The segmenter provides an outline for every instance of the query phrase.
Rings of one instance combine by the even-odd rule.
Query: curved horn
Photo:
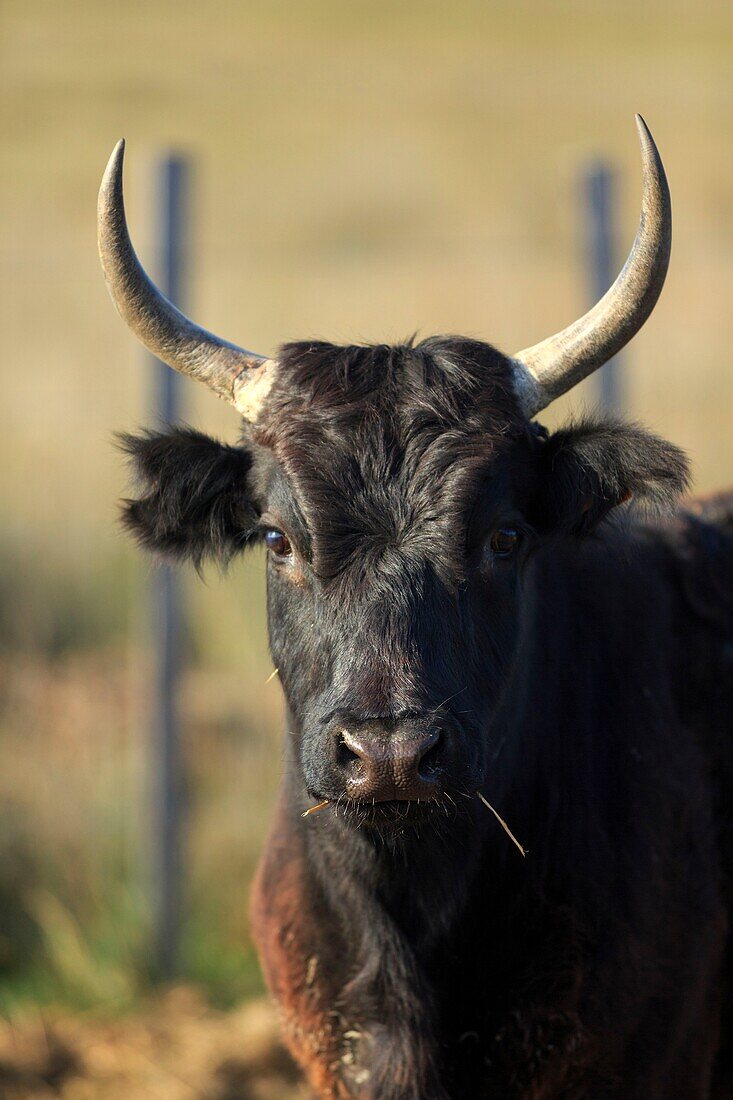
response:
[[[671,204],[667,181],[659,153],[649,130],[641,116],[636,115],[643,165],[643,190],[640,223],[629,257],[613,285],[589,312],[562,331],[514,355],[516,389],[523,409],[530,418],[605,363],[627,344],[645,322],[657,301],[665,279],[671,250]]]
[[[193,323],[164,296],[147,276],[137,257],[129,237],[124,207],[122,177],[125,142],[120,140],[113,151],[103,177],[98,200],[98,248],[107,286],[118,312],[131,330],[150,351],[169,366],[202,382],[237,409],[248,420],[255,420],[274,378],[275,361],[262,357],[223,340]]]

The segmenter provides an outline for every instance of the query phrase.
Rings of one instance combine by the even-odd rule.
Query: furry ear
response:
[[[198,568],[207,556],[226,562],[247,543],[256,530],[257,515],[249,496],[247,477],[251,464],[249,453],[241,448],[224,445],[192,429],[179,428],[166,433],[147,432],[138,436],[126,435],[120,437],[120,446],[130,457],[139,490],[137,498],[123,501],[122,522],[144,548],[175,558],[192,560]]]
[[[588,533],[614,508],[633,497],[660,511],[670,507],[688,486],[689,469],[686,457],[679,448],[635,425],[614,421],[586,420],[552,434],[540,447],[538,486],[533,511],[533,521],[540,530],[563,530],[567,533],[581,535]]]

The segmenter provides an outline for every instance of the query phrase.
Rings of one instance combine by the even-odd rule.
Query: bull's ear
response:
[[[539,530],[558,530],[577,535],[588,533],[613,509],[633,498],[659,510],[670,508],[688,484],[689,470],[686,457],[679,448],[635,425],[618,422],[586,420],[554,433],[540,445],[538,479],[532,518]]]
[[[226,561],[245,546],[256,530],[257,516],[249,496],[247,478],[251,463],[248,452],[243,448],[227,446],[191,429],[181,428],[165,433],[147,433],[137,436],[120,436],[121,447],[130,457],[137,488],[137,496],[123,502],[122,518],[124,525],[144,547],[170,557],[192,560],[198,567],[206,557]]]

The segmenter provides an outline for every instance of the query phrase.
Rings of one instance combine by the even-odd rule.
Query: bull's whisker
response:
[[[490,810],[509,837],[518,849],[523,857],[526,857],[527,852],[514,835],[507,824],[479,790],[476,794],[483,804]]]
[[[467,686],[466,686],[449,696],[445,699],[432,710],[432,713],[435,714],[450,701],[467,690]]]

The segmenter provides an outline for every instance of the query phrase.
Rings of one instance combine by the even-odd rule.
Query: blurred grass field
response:
[[[158,995],[134,1015],[90,1018],[51,1010],[19,1025],[0,1019],[0,1095],[6,1100],[128,1100],[132,1097],[148,1100],[265,1100],[306,1100],[307,1093],[290,1058],[277,1041],[277,1023],[271,1006],[259,999],[226,1013],[211,1007],[199,991],[189,986],[178,986]]]
[[[145,595],[151,567],[125,542],[116,525],[116,502],[125,490],[125,473],[111,435],[150,423],[150,366],[113,311],[98,268],[94,220],[98,180],[115,140],[126,136],[129,222],[143,261],[155,271],[150,188],[156,154],[168,146],[190,151],[195,164],[190,311],[206,327],[265,353],[286,339],[383,340],[444,330],[480,335],[507,349],[525,346],[567,323],[587,305],[578,174],[591,155],[609,156],[616,167],[619,197],[617,255],[621,263],[635,232],[641,179],[632,114],[643,111],[661,148],[674,194],[675,238],[671,274],[657,310],[624,359],[627,410],[690,450],[699,490],[727,483],[733,470],[730,297],[733,271],[733,17],[729,0],[494,2],[267,0],[209,2],[4,0],[1,37],[0,307],[5,335],[0,458],[0,1008],[15,1020],[33,1005],[55,1003],[81,1010],[130,1008],[147,989],[149,976],[147,699],[151,685]],[[245,918],[248,884],[265,832],[281,767],[279,686],[268,678],[261,561],[256,556],[203,584],[186,574],[190,651],[182,692],[189,803],[183,971],[221,1004],[231,1004],[261,988]],[[231,440],[237,432],[236,414],[186,381],[186,420]],[[592,385],[550,414],[552,421],[595,399]]]

